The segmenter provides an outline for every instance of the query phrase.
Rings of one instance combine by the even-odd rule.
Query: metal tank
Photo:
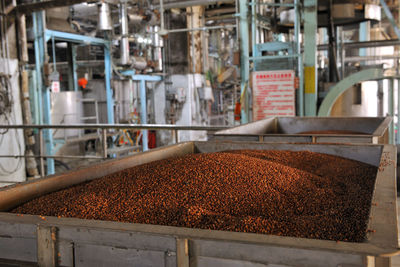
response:
[[[81,169],[0,189],[0,225],[0,259],[16,262],[37,263],[41,266],[125,266],[129,265],[140,266],[278,266],[390,266],[390,257],[399,253],[396,205],[395,167],[396,163],[396,147],[389,145],[344,145],[253,143],[219,141],[217,142],[188,142],[161,148],[122,159],[113,160]],[[247,233],[221,231],[105,221],[23,215],[7,213],[8,210],[41,195],[100,177],[131,167],[158,160],[195,153],[203,153],[238,149],[290,150],[295,151],[305,150],[335,155],[364,162],[379,167],[372,201],[368,229],[375,229],[368,234],[367,241],[360,243],[342,242]]]
[[[61,125],[78,124],[82,123],[83,111],[82,92],[78,91],[66,91],[68,92],[51,93],[51,119],[53,125]],[[56,139],[66,139],[81,136],[84,131],[77,129],[60,129],[53,131],[53,137]]]
[[[389,117],[348,117],[344,118],[338,117],[271,117],[266,119],[246,124],[217,132],[209,139],[218,140],[247,141],[274,142],[290,142],[313,143],[334,143],[375,144],[388,144],[389,140],[389,134],[388,129],[392,119]],[[335,131],[338,133],[323,133],[320,131]]]

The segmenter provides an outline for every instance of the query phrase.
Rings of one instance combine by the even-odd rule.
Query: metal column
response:
[[[295,10],[295,25],[294,23],[295,38],[296,52],[298,56],[297,61],[298,74],[299,82],[299,90],[297,100],[298,115],[300,116],[304,116],[304,72],[303,59],[301,51],[300,33],[301,25],[300,5],[299,0],[294,0]]]
[[[245,103],[242,103],[241,118],[241,123],[243,124],[249,122],[249,112],[247,88],[249,80],[250,73],[249,60],[249,38],[248,19],[247,15],[248,15],[248,0],[239,0],[240,8],[240,37],[241,59],[241,95],[243,95],[242,100],[243,98]]]
[[[147,124],[147,105],[146,88],[146,84],[145,80],[140,80],[140,108],[141,112],[140,114],[141,124]],[[144,130],[142,130],[142,141],[143,151],[147,151],[148,149],[148,130],[146,129]]]
[[[45,45],[46,41],[45,37],[44,16],[44,12],[36,12],[33,16],[33,21],[35,37],[35,56],[37,84],[39,91],[39,106],[43,113],[40,117],[40,124],[52,124],[51,119],[50,88],[44,86],[42,69],[46,60],[46,50]],[[46,155],[51,156],[53,155],[54,144],[53,143],[52,129],[45,129],[43,134],[46,150]],[[47,175],[51,175],[55,173],[54,164],[54,158],[47,158]]]
[[[397,82],[397,119],[397,137],[396,144],[399,144],[400,142],[400,79],[398,79]]]
[[[394,79],[389,79],[388,83],[389,85],[389,100],[388,107],[389,117],[390,115],[393,119],[394,113]],[[394,144],[394,124],[393,120],[392,120],[389,127],[389,142],[390,144]]]
[[[317,81],[317,73],[316,69],[317,61],[317,43],[316,39],[317,29],[317,0],[305,0],[304,3],[304,61],[305,91],[305,116],[316,116],[317,112],[317,98],[318,94]]]
[[[38,16],[40,16],[40,13],[34,12],[36,13],[32,13],[33,27],[34,37],[34,41],[35,63],[35,73],[34,71],[37,93],[36,91],[37,96],[38,104],[37,102],[38,108],[38,119],[37,123],[39,124],[43,124],[42,106],[41,91],[43,85],[42,72],[42,67],[39,44],[40,38],[38,30]]]
[[[398,38],[400,39],[400,30],[391,12],[389,7],[387,5],[385,1],[386,0],[380,0],[381,5],[386,15],[386,16],[390,22]]]
[[[68,76],[69,90],[72,91],[78,91],[78,82],[77,71],[76,52],[76,45],[75,45],[72,43],[68,43],[68,57],[67,57],[70,64],[68,66]]]
[[[107,116],[109,124],[114,124],[114,102],[112,97],[111,80],[112,71],[111,62],[110,48],[111,42],[107,39],[102,39],[89,36],[57,31],[51,30],[46,30],[45,34],[47,42],[51,38],[56,38],[54,39],[70,42],[77,44],[92,45],[97,45],[105,47],[104,48],[105,76],[105,82],[107,102]]]
[[[134,81],[139,81],[140,83],[140,116],[141,124],[147,124],[147,105],[146,86],[146,82],[157,82],[162,80],[161,76],[159,76],[153,75],[155,76],[147,75],[136,75],[134,70],[127,70],[122,72],[122,74],[127,76],[129,77]],[[148,130],[146,130],[148,129],[142,130],[142,148],[143,152],[148,150]]]
[[[111,74],[112,76],[111,61],[110,49],[109,45],[105,45],[104,48],[105,71],[105,85],[106,89],[107,109],[107,120],[109,124],[114,124],[114,103],[111,86]]]
[[[369,41],[370,39],[370,23],[371,22],[368,21],[360,23],[359,34],[359,41]],[[368,53],[367,48],[361,48],[359,51],[359,56],[364,57],[368,55]]]

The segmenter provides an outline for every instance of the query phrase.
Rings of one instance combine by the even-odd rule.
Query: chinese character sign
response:
[[[253,120],[259,120],[264,119],[269,116],[295,116],[295,74],[293,70],[283,70],[279,71],[269,71],[253,72]]]

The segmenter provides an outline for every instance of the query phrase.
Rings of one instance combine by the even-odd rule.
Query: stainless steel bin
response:
[[[356,117],[352,118],[326,117],[272,117],[263,120],[250,123],[217,132],[212,136],[211,140],[251,141],[267,142],[310,143],[327,143],[388,144],[389,140],[388,128],[392,119],[389,117]],[[321,131],[338,131],[338,133],[322,134]],[[351,132],[359,132],[364,134],[351,134]],[[304,133],[306,132],[315,132],[313,133]]]

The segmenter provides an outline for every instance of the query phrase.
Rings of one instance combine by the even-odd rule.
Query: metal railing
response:
[[[178,131],[217,131],[229,128],[225,126],[183,126],[171,125],[149,124],[76,124],[72,125],[0,125],[0,129],[14,129],[21,130],[36,129],[38,130],[39,144],[39,155],[0,155],[0,158],[40,158],[40,174],[43,178],[45,175],[45,168],[44,159],[48,158],[81,159],[107,159],[108,157],[107,138],[108,130],[157,130],[174,131],[175,143],[178,143]],[[91,156],[53,155],[46,155],[44,152],[44,145],[43,130],[46,129],[90,129],[101,130],[101,136],[98,137],[102,139],[102,156]]]

